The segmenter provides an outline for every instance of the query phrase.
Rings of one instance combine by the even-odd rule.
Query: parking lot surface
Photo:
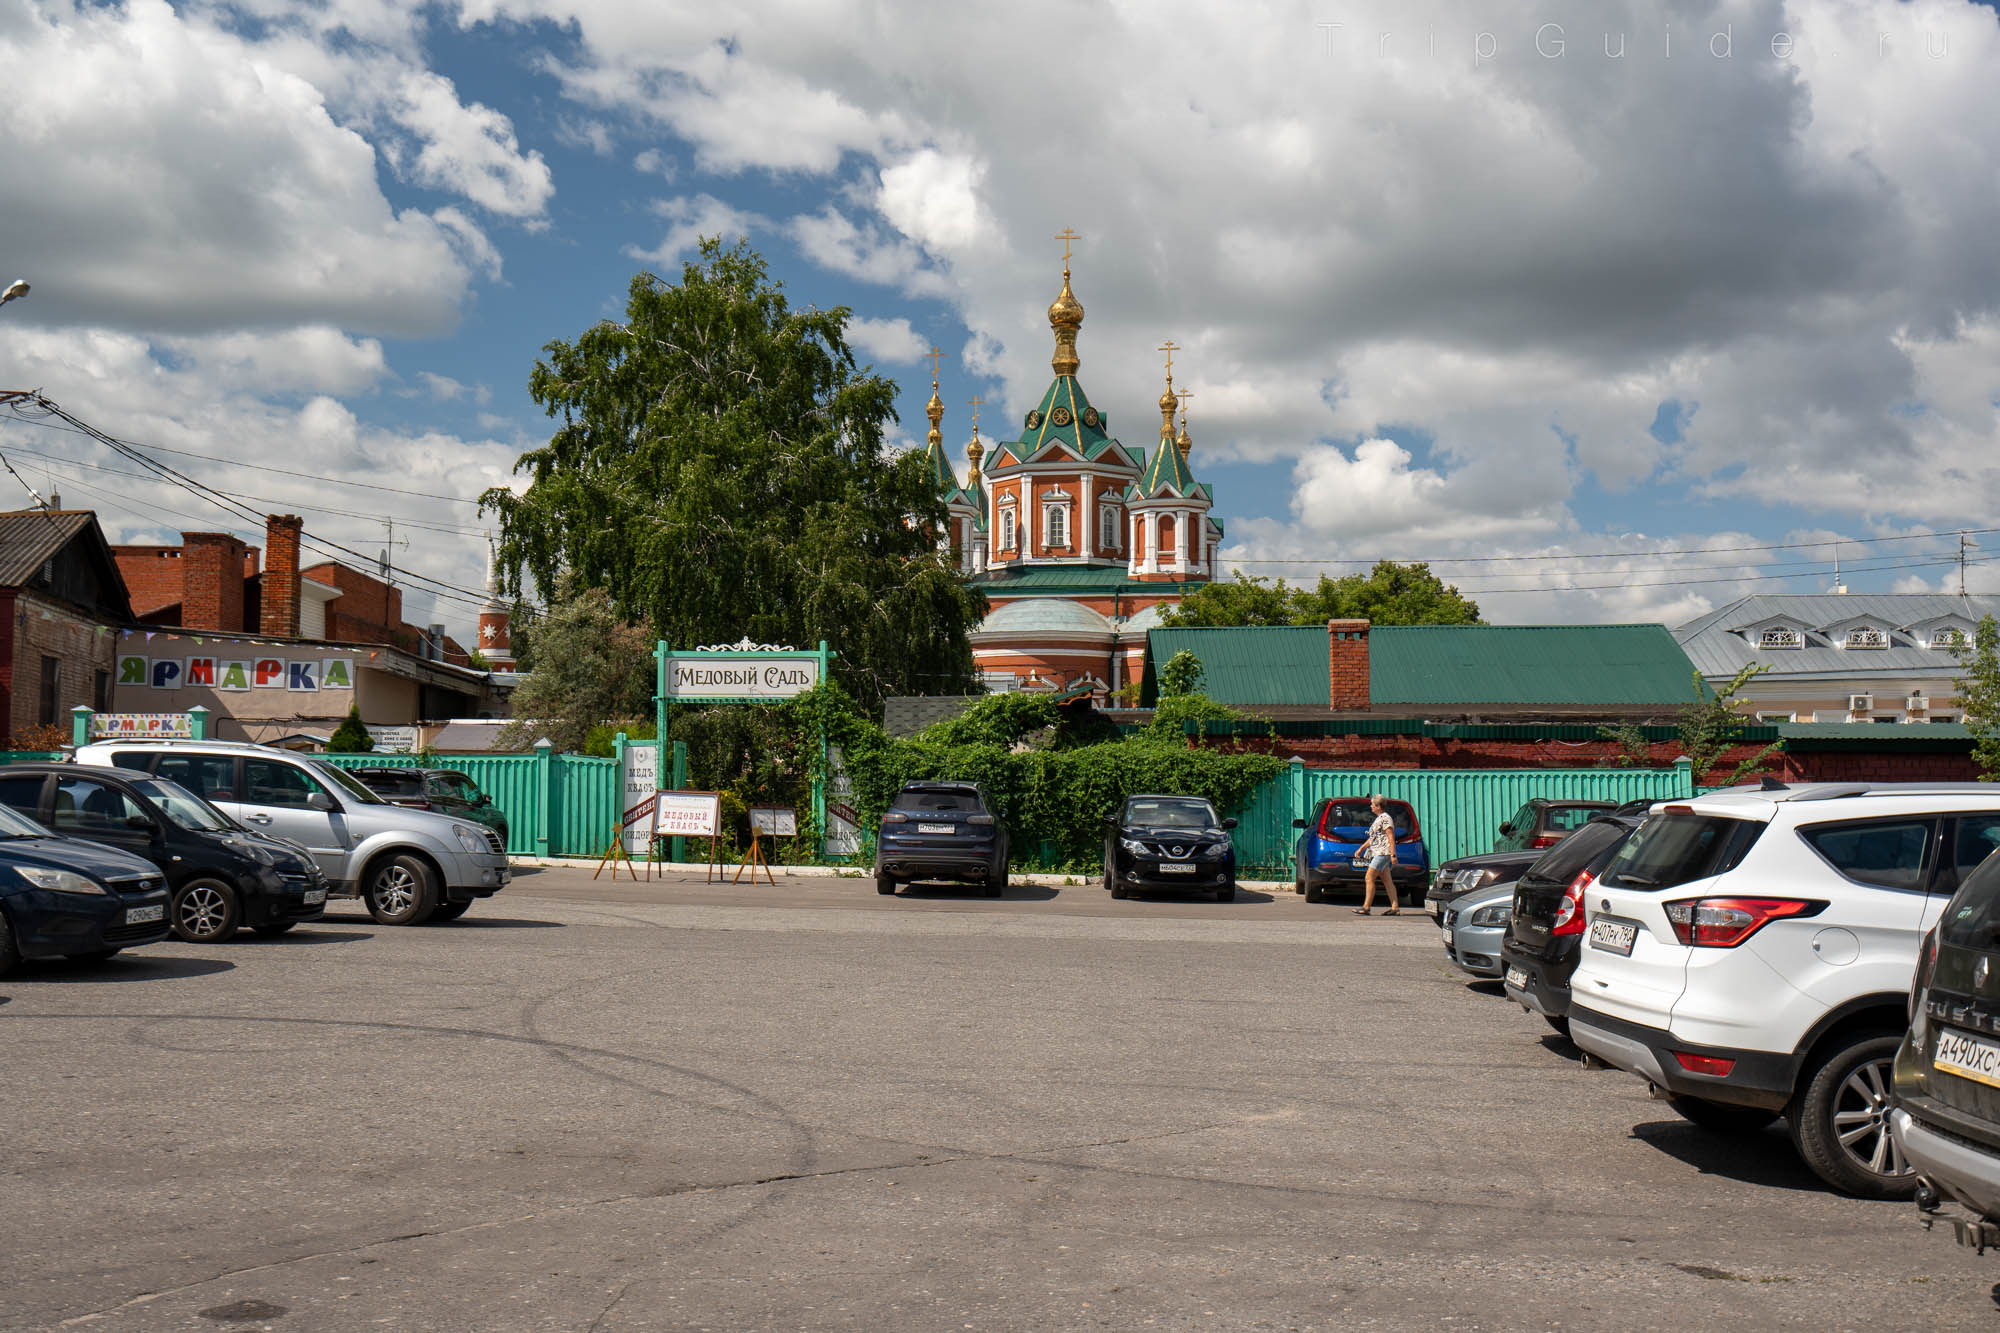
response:
[[[1446,965],[1427,916],[1364,919],[1279,892],[1233,902],[1112,901],[1099,888],[1014,885],[1000,901],[945,887],[880,898],[867,880],[806,877],[752,889],[683,876],[635,884],[543,868],[454,924],[380,928],[351,904],[283,939],[153,946],[93,967],[38,963],[0,981],[0,1230],[7,1252],[0,1329],[763,1330],[1992,1328],[2000,1266],[1919,1229],[1912,1207],[1833,1196],[1796,1162],[1780,1130],[1731,1141],[1688,1126],[1625,1074],[1585,1071],[1566,1041]]]

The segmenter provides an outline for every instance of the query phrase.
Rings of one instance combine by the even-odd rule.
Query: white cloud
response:
[[[353,339],[333,328],[315,326],[269,332],[247,332],[164,339],[161,347],[215,385],[229,391],[262,394],[296,393],[353,394],[373,388],[386,374],[382,345],[375,339]]]
[[[725,245],[764,229],[769,224],[757,215],[736,209],[711,195],[705,193],[653,201],[650,212],[671,224],[660,240],[651,250],[628,245],[624,253],[662,270],[671,270],[695,253],[702,238],[720,238]]]
[[[794,216],[786,227],[792,239],[806,255],[821,266],[867,282],[898,288],[909,296],[951,296],[955,288],[943,274],[929,266],[916,245],[877,226],[857,227],[846,215],[830,203],[820,213]]]
[[[926,148],[881,171],[877,205],[887,221],[905,236],[932,252],[958,252],[995,238],[978,193],[983,169],[968,156],[943,154]]]
[[[419,143],[413,157],[397,151],[394,157],[417,183],[458,194],[491,212],[514,218],[534,218],[542,214],[554,188],[550,171],[539,152],[521,153],[508,118],[480,104],[462,105],[450,81],[428,71],[411,71],[403,77],[390,111],[397,123],[416,137]],[[385,147],[397,148],[392,139]]]
[[[635,155],[633,159],[633,168],[642,174],[651,176],[657,175],[671,183],[677,177],[677,167],[672,157],[655,148],[648,148]]]
[[[867,358],[892,364],[916,364],[928,351],[927,341],[915,332],[907,318],[878,319],[854,316],[847,321],[846,332],[849,339]]]
[[[589,151],[600,157],[608,157],[615,151],[616,143],[610,127],[602,121],[588,118],[559,117],[557,123],[555,135],[557,141],[565,146]]]

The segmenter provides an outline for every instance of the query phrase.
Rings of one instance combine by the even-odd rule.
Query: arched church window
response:
[[[1099,521],[1099,529],[1104,535],[1104,541],[1113,550],[1119,549],[1121,545],[1117,506],[1103,504],[1100,508]]]

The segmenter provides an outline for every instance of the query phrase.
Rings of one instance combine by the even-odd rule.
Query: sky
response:
[[[1126,444],[1151,447],[1169,338],[1200,479],[1213,484],[1226,567],[1296,581],[1422,558],[1499,622],[1683,621],[1749,592],[1826,591],[1839,574],[1854,592],[1955,591],[1960,530],[1973,530],[1966,588],[2000,593],[2000,22],[1971,0],[1519,0],[1198,4],[1043,1],[967,6],[846,0],[730,5],[612,0],[246,0],[238,4],[0,0],[0,282],[27,279],[31,294],[0,307],[0,389],[31,389],[256,513],[299,512],[311,541],[393,559],[410,619],[469,636],[485,576],[488,528],[475,500],[549,431],[526,386],[541,347],[618,316],[635,273],[676,278],[703,236],[748,237],[796,305],[847,306],[857,356],[901,385],[899,446],[921,444],[932,345],[941,349],[946,436],[961,467],[976,395],[984,438],[1012,438],[1046,386],[1064,229],[1074,229],[1082,383]],[[27,507],[30,489],[96,511],[114,543],[232,529],[261,545],[261,523],[166,482],[60,421],[0,418],[0,507]]]

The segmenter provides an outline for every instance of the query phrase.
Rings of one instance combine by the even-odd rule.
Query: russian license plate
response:
[[[1196,867],[1190,863],[1164,863],[1159,866],[1160,872],[1164,874],[1195,874]]]
[[[124,924],[139,924],[163,920],[165,908],[163,903],[149,906],[140,906],[127,908],[124,915]]]
[[[918,833],[926,835],[951,835],[955,833],[955,826],[950,824],[918,824]]]
[[[2000,1046],[1952,1029],[1941,1029],[1932,1060],[1935,1068],[1994,1087],[2000,1087]]]
[[[1592,923],[1589,939],[1591,947],[1626,956],[1631,954],[1636,940],[1637,924],[1606,919],[1600,919]]]
[[[1510,966],[1507,970],[1505,976],[1505,985],[1519,989],[1525,989],[1527,984],[1527,975],[1523,968]]]
[[[314,905],[324,904],[327,898],[327,891],[323,888],[307,890],[303,897],[304,904],[309,906]]]

